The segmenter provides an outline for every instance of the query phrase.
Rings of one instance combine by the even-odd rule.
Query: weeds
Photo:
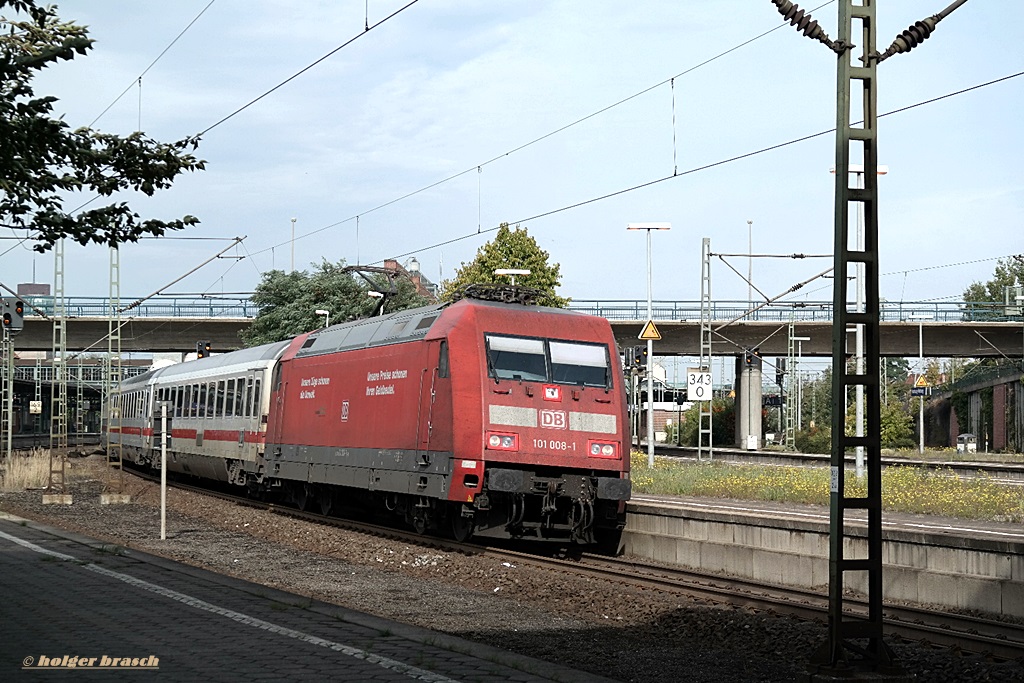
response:
[[[646,493],[772,501],[824,505],[829,503],[829,470],[778,466],[729,465],[716,463],[696,465],[655,458],[655,468],[648,469],[645,454],[633,452],[631,477],[635,491]],[[1001,484],[980,472],[974,477],[962,477],[947,469],[926,469],[910,466],[892,466],[882,471],[882,502],[884,510],[984,520],[1024,522],[1024,488]],[[845,478],[846,496],[866,496],[866,482],[851,475]]]

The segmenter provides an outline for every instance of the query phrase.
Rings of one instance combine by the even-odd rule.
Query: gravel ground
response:
[[[631,588],[616,582],[568,576],[552,571],[510,565],[482,557],[469,557],[316,525],[174,489],[168,491],[167,541],[159,541],[159,487],[126,474],[126,492],[133,496],[129,505],[99,506],[99,493],[110,488],[99,479],[109,475],[96,457],[73,461],[75,473],[86,477],[72,485],[74,506],[42,506],[40,491],[0,493],[0,509],[61,528],[335,604],[533,656],[624,681],[788,681],[801,678],[810,655],[827,638],[823,625],[685,601],[659,592]],[[1024,681],[1024,663],[996,664],[914,644],[891,643],[901,663],[921,681]]]

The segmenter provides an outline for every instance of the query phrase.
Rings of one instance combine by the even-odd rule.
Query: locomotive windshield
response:
[[[607,346],[599,344],[562,341],[543,339],[486,335],[489,374],[496,379],[506,379],[547,382],[606,388],[609,383],[609,369]]]

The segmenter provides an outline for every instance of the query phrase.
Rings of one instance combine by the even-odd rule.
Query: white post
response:
[[[161,503],[160,524],[160,540],[166,540],[166,491],[167,479],[166,475],[167,453],[167,402],[161,402],[161,490],[160,499]]]
[[[654,465],[654,436],[653,413],[653,339],[647,339],[647,365],[646,369],[647,377],[647,436],[648,466],[653,469]],[[647,229],[647,317],[648,321],[652,320],[653,312],[652,285],[652,269],[651,230]]]
[[[653,413],[653,339],[647,339],[647,365],[646,369],[647,375],[647,430],[648,466],[653,469],[654,465],[654,436]],[[651,230],[670,230],[670,223],[638,223],[628,225],[626,230],[646,230],[647,234],[647,320],[652,322],[653,316]]]

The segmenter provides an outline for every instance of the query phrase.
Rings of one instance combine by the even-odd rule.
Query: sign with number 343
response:
[[[712,376],[710,372],[704,372],[698,368],[687,368],[687,397],[689,401],[707,401],[712,399]]]

